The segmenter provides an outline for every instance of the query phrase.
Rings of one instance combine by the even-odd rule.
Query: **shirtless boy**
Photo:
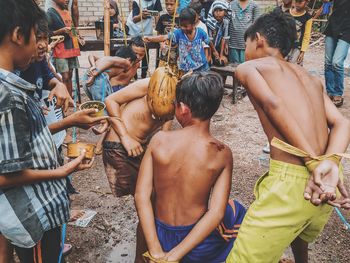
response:
[[[106,56],[99,58],[93,55],[89,55],[88,59],[91,66],[90,70],[87,70],[84,76],[86,81],[83,86],[86,94],[91,100],[95,100],[102,101],[109,95],[113,93],[112,87],[110,81],[110,79],[120,74],[129,70],[133,62],[132,60],[113,56]]]
[[[103,146],[103,159],[105,170],[111,189],[113,195],[118,197],[131,194],[134,194],[137,176],[143,153],[149,136],[151,135],[165,123],[165,120],[160,120],[152,118],[152,113],[147,103],[147,92],[150,79],[148,78],[133,83],[106,98],[105,102],[106,104],[108,113],[110,117],[109,121],[112,127],[106,136]]]
[[[223,94],[223,83],[221,77],[214,73],[195,73],[186,77],[178,84],[176,92],[175,114],[178,121],[184,128],[179,130],[164,132],[159,132],[153,137],[143,158],[136,186],[135,201],[137,210],[147,247],[139,246],[136,262],[142,262],[142,253],[148,250],[153,261],[162,260],[173,262],[224,262],[235,240],[239,226],[245,214],[245,209],[237,201],[228,201],[232,178],[232,154],[230,148],[210,135],[210,120],[220,105]]]
[[[287,55],[292,47],[296,37],[295,23],[291,16],[283,15],[279,9],[260,17],[245,33],[246,43],[246,56],[247,62],[238,67],[236,73],[239,80],[246,88],[250,99],[259,116],[261,123],[270,143],[275,137],[314,156],[345,152],[348,146],[350,137],[350,122],[342,116],[329,99],[320,80],[312,76],[300,66],[286,62],[283,58]],[[269,172],[261,177],[256,183],[255,192],[256,199],[250,207],[245,217],[233,249],[226,262],[230,263],[251,262],[278,262],[283,252],[291,243],[296,263],[308,261],[307,249],[309,242],[313,242],[323,229],[328,220],[333,208],[325,202],[344,208],[350,208],[350,201],[340,179],[341,174],[338,161],[334,158],[329,158],[311,165],[310,158],[301,158],[276,148],[272,142]],[[333,201],[337,185],[342,195],[338,200]]]

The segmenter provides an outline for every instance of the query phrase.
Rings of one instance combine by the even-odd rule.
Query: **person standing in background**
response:
[[[350,0],[334,0],[333,12],[329,19],[327,26],[324,33],[326,35],[325,44],[325,77],[327,93],[331,99],[335,106],[339,107],[343,105],[344,101],[343,95],[344,91],[344,64],[350,45]]]
[[[232,15],[231,22],[229,28],[229,34],[230,38],[229,43],[229,61],[232,63],[237,63],[239,64],[245,62],[245,47],[244,34],[247,28],[254,23],[257,18],[259,17],[260,13],[258,5],[252,0],[234,0],[230,3],[230,7],[232,11]]]
[[[73,21],[74,26],[77,27],[79,26],[79,13],[78,4],[78,0],[69,0],[68,5],[68,9],[71,13],[71,14]],[[49,8],[54,7],[54,1],[52,0],[45,0],[45,10],[46,12]]]

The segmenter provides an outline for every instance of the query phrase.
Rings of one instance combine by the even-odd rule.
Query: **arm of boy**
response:
[[[194,227],[182,242],[166,254],[165,259],[169,261],[179,261],[194,248],[204,240],[220,223],[224,217],[227,204],[231,187],[232,177],[232,169],[233,163],[231,150],[227,146],[222,153],[222,156],[217,158],[222,158],[225,160],[225,164],[213,187],[210,201],[208,210],[200,220],[196,224]]]
[[[152,139],[146,152],[142,160],[139,172],[138,177],[135,194],[135,204],[140,222],[147,245],[149,252],[153,257],[158,259],[162,258],[166,255],[163,251],[157,235],[155,224],[154,212],[151,199],[152,198],[153,184],[153,167],[152,150],[156,143],[157,139],[157,134]]]
[[[143,97],[147,94],[149,81],[151,79],[147,78],[135,82],[129,85],[123,89],[119,91],[108,96],[105,101],[106,107],[110,117],[109,121],[112,127],[120,138],[121,142],[128,153],[129,156],[135,157],[139,155],[144,151],[140,143],[131,136],[128,132],[122,119],[120,107],[124,104]]]
[[[95,113],[97,109],[85,109],[76,112],[57,122],[50,124],[49,127],[51,133],[54,134],[60,131],[74,126],[85,129],[88,129],[96,125],[105,123],[103,121],[108,119],[108,116],[92,117],[91,114]]]
[[[76,171],[79,171],[91,168],[95,159],[91,159],[88,163],[83,163],[85,156],[85,150],[81,152],[80,156],[71,161],[64,165],[56,169],[52,170],[42,170],[26,169],[12,173],[0,174],[0,189],[36,183],[42,181],[60,179],[65,177]]]
[[[325,188],[324,195],[326,195],[326,200],[330,205],[339,206],[343,208],[349,209],[350,203],[348,194],[341,179],[339,177],[339,164],[331,160],[325,160],[320,162],[316,169],[313,172],[313,178],[320,178]],[[328,126],[330,130],[327,149],[325,154],[339,153],[343,153],[346,151],[350,141],[350,122],[338,110],[331,101],[324,91],[324,102]],[[313,188],[312,182],[309,183],[305,191],[309,195],[305,198],[309,200],[314,196],[315,191]],[[337,187],[341,195],[338,200],[332,201],[335,197],[336,191]],[[319,79],[320,87],[324,87],[322,83]],[[321,194],[320,200],[323,201],[322,194]]]
[[[306,22],[304,34],[303,36],[301,48],[300,53],[297,59],[297,63],[302,63],[304,58],[304,55],[309,46],[309,42],[310,43],[312,29],[313,19],[310,19]]]
[[[144,36],[143,39],[145,43],[153,42],[157,43],[158,42],[163,42],[167,40],[168,38],[169,40],[168,35],[159,35],[157,36]]]
[[[62,108],[64,112],[68,109],[69,105],[69,104],[74,105],[74,102],[69,93],[65,85],[57,79],[56,78],[52,78],[49,82],[49,86],[51,90],[49,95],[48,97],[48,101],[51,101],[55,96],[57,100],[56,104],[56,108],[58,108],[62,107]]]

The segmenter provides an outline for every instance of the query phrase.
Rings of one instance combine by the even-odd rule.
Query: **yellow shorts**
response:
[[[249,208],[240,228],[238,236],[233,248],[225,262],[232,263],[259,263],[278,262],[284,251],[297,236],[305,241],[310,242],[314,241],[323,229],[329,218],[333,208],[326,204],[317,207],[305,200],[303,196],[305,186],[310,175],[306,167],[273,160],[271,158],[269,172],[263,175],[257,182],[255,186],[254,192],[256,199]]]

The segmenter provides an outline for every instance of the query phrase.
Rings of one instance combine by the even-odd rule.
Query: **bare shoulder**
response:
[[[213,137],[209,140],[209,148],[214,155],[218,158],[221,158],[226,161],[224,162],[230,161],[231,163],[233,158],[232,156],[232,152],[228,145],[227,145]]]
[[[238,80],[244,83],[247,78],[252,76],[254,73],[269,72],[275,71],[281,68],[281,67],[275,58],[267,57],[266,58],[262,58],[248,61],[244,63],[239,65],[236,70],[236,76]]]
[[[153,149],[160,149],[158,148],[168,144],[169,140],[169,133],[171,132],[165,131],[158,131],[152,138],[149,143],[148,148]]]

